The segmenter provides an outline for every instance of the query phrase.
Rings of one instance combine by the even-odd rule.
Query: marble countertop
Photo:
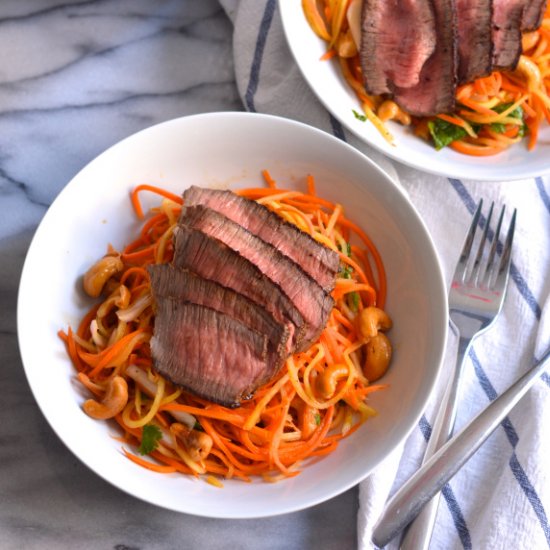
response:
[[[40,412],[26,380],[18,348],[16,320],[18,286],[25,255],[37,227],[49,206],[72,177],[98,154],[125,137],[157,123],[182,116],[204,112],[244,110],[235,79],[233,25],[217,0],[3,0],[0,4],[0,342],[2,403],[0,422],[0,550],[39,549],[113,549],[118,550],[195,548],[344,550],[357,547],[362,525],[357,523],[358,502],[368,491],[354,488],[329,501],[306,510],[277,517],[251,520],[220,520],[175,513],[145,503],[123,493],[94,474],[63,445]],[[472,467],[456,476],[455,496],[440,510],[438,548],[499,548],[520,526],[527,540],[550,541],[547,517],[547,468],[542,467],[544,448],[532,446],[531,427],[514,418],[520,437],[510,439],[510,422],[479,453]],[[488,196],[517,206],[524,213],[518,234],[512,286],[524,319],[536,327],[549,289],[548,262],[537,264],[549,249],[550,178],[545,176],[518,185],[492,184],[430,176],[394,163],[397,176],[429,228],[449,280],[457,246],[448,235],[461,233],[477,198]],[[467,381],[469,391],[458,414],[458,425],[464,425],[515,378],[520,369],[494,372],[491,358],[506,347],[481,355]],[[521,513],[495,536],[496,543],[483,544],[477,524],[499,525],[495,496],[508,503],[508,483],[497,484],[502,493],[488,491],[463,494],[460,488],[471,473],[487,487],[495,485],[490,466],[498,463],[514,484],[513,498]],[[246,4],[262,18],[274,11],[275,1]],[[289,112],[269,112],[300,119],[299,102],[289,102]],[[410,474],[419,464],[420,456],[405,462],[400,475]],[[266,46],[278,51],[283,35],[279,31]],[[425,424],[419,423],[414,436],[425,445]],[[521,352],[524,362],[531,352],[525,341]],[[229,13],[237,0],[223,0]],[[481,366],[483,362],[495,385],[494,389]],[[257,93],[257,106],[267,98]],[[266,86],[273,82],[264,76]]]
[[[3,405],[0,412],[0,547],[4,550],[41,548],[71,549],[262,548],[355,548],[356,540],[357,489],[353,489],[335,499],[305,511],[273,518],[240,521],[207,519],[174,513],[143,503],[113,487],[91,472],[64,447],[39,411],[26,381],[18,349],[16,329],[16,302],[20,274],[29,243],[40,220],[53,200],[71,178],[96,155],[122,138],[158,122],[193,113],[243,109],[234,81],[231,23],[216,0],[168,1],[131,0],[117,1],[10,0],[0,3],[0,218],[0,346]]]

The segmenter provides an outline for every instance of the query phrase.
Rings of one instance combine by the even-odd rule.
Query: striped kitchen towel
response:
[[[437,248],[448,284],[453,272],[458,249],[479,198],[519,209],[508,296],[501,314],[496,323],[484,337],[476,341],[467,359],[456,423],[457,431],[510,385],[550,343],[548,333],[536,340],[540,325],[549,325],[550,305],[543,305],[550,292],[550,178],[542,177],[500,184],[452,179],[423,173],[390,160],[349,134],[322,106],[301,76],[286,44],[276,0],[219,0],[234,23],[234,58],[236,78],[244,106],[247,110],[278,115],[298,120],[320,128],[348,142],[381,164],[391,176],[397,177],[428,226]],[[550,549],[550,374],[542,378],[463,469],[445,486],[430,549]],[[358,548],[371,549],[370,534],[387,498],[419,467],[443,387],[441,382],[418,425],[403,444],[371,475],[361,483],[358,517]],[[453,368],[456,346],[451,332],[444,371]],[[398,548],[394,540],[387,548]]]

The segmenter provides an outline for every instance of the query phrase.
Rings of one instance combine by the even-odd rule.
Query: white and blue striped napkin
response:
[[[468,357],[455,429],[463,426],[501,393],[533,363],[533,353],[541,355],[544,347],[550,345],[550,303],[544,304],[550,294],[550,178],[538,178],[500,184],[458,180],[426,174],[387,159],[348,133],[320,104],[303,79],[286,44],[275,0],[219,0],[234,24],[234,58],[237,83],[245,109],[293,118],[320,128],[348,142],[381,164],[392,175],[396,175],[425,221],[432,235],[449,283],[457,257],[457,248],[462,241],[478,198],[518,208],[518,218],[508,295],[503,310],[496,323],[484,337],[476,341]],[[550,375],[545,374],[542,378],[461,471],[445,486],[430,549],[550,549]],[[439,386],[419,423],[402,447],[398,448],[360,487],[360,503],[358,517],[358,548],[372,548],[370,534],[387,498],[419,467],[430,433],[435,411],[443,389]],[[450,369],[454,363],[455,343],[451,335],[444,369]],[[544,323],[547,328],[537,341],[537,334]],[[386,548],[398,548],[395,540]]]

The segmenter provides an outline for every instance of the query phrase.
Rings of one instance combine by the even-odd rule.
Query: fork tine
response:
[[[492,241],[491,247],[487,261],[484,277],[484,283],[490,288],[492,280],[495,272],[495,258],[501,229],[504,215],[505,211],[505,205],[503,205],[500,214]]]
[[[508,277],[511,260],[511,252],[515,230],[517,210],[515,208],[514,210],[506,237],[496,280],[494,285],[496,290],[502,291],[505,289]]]
[[[472,219],[471,224],[462,249],[454,276],[455,279],[463,280],[465,275],[476,231],[483,204],[483,199],[480,199]]]
[[[488,231],[492,217],[494,208],[494,202],[492,202],[490,208],[488,215],[486,219],[485,226],[481,237],[476,256],[470,278],[476,285],[481,269],[480,267]]]

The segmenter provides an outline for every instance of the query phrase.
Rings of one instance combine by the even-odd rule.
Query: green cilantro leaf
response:
[[[451,143],[467,135],[466,130],[461,127],[443,120],[437,118],[428,122],[428,128],[432,137],[436,150],[439,150],[445,147]]]
[[[140,445],[138,451],[141,455],[149,454],[156,449],[158,442],[162,437],[162,433],[159,427],[153,424],[148,424],[143,427],[142,432],[142,440]]]
[[[501,134],[505,132],[506,131],[506,127],[504,124],[500,123],[492,123],[490,126],[493,131]]]
[[[518,136],[523,137],[527,132],[527,127],[524,121],[524,112],[521,106],[517,106],[515,109],[510,112],[507,116],[513,118],[519,119],[523,122],[519,129]],[[510,107],[513,103],[507,103],[494,107],[493,110],[499,113],[501,113]],[[501,124],[500,125],[503,129],[499,132],[495,127],[499,123],[495,123],[490,126],[495,131],[502,133],[505,131],[505,126]]]
[[[346,279],[350,279],[353,271],[352,267],[346,264],[342,268],[339,273],[339,277],[342,278]]]
[[[514,110],[510,112],[507,116],[513,118],[523,119],[523,110],[521,106],[517,106]],[[502,113],[503,112],[512,106],[512,103],[505,103],[507,104],[498,105],[493,108],[494,111],[498,113]]]
[[[321,415],[319,414],[315,414],[314,419],[317,426],[319,426],[321,423]]]
[[[355,110],[352,110],[353,114],[354,114],[355,118],[363,122],[366,122],[367,120],[366,116],[361,114]]]
[[[340,278],[350,279],[354,269],[350,266],[342,263],[342,266],[339,273]],[[345,253],[348,257],[351,257],[351,244],[348,242],[344,243],[346,247],[344,251],[340,245],[340,244],[337,245],[340,251]]]

